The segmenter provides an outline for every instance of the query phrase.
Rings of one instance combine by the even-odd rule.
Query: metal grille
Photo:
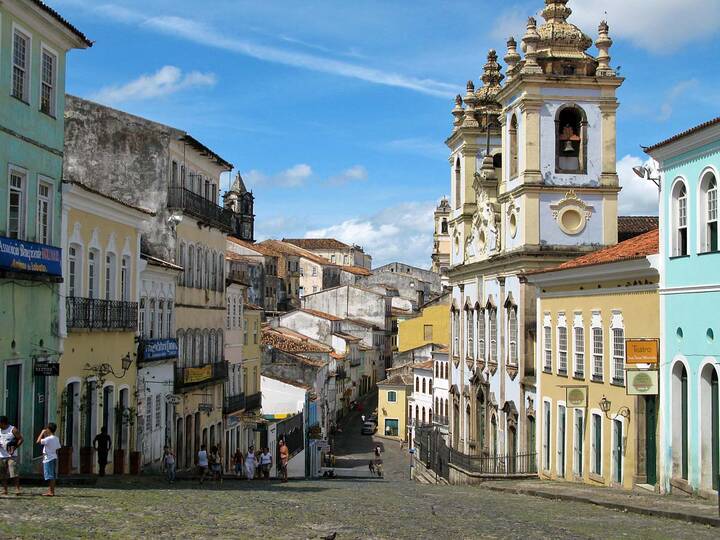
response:
[[[138,321],[138,304],[134,302],[114,301],[76,297],[67,297],[66,303],[67,328],[136,330]]]
[[[180,209],[197,218],[205,221],[227,232],[232,232],[232,212],[218,205],[212,200],[186,189],[178,187],[168,187],[168,208],[175,209]]]

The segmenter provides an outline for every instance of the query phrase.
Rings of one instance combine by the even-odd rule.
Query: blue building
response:
[[[720,368],[720,254],[718,248],[718,181],[720,177],[720,118],[716,118],[645,149],[659,164],[662,175],[660,204],[661,308],[661,345],[660,390],[661,431],[660,440],[660,484],[663,491],[679,490],[690,493],[708,494],[717,493],[720,455],[720,421],[718,387]]]
[[[56,418],[56,376],[61,346],[59,336],[59,284],[61,280],[61,189],[64,143],[65,55],[69,49],[90,47],[91,43],[83,34],[40,0],[3,0],[0,4],[0,388],[3,392],[0,402],[0,413],[8,416],[11,423],[19,428],[29,443],[21,446],[20,465],[27,472],[40,458],[40,447],[31,442],[45,423]]]

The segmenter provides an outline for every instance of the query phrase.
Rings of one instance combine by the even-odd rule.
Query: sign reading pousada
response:
[[[659,356],[659,339],[647,339],[629,338],[625,340],[626,360],[626,364],[657,364]]]
[[[587,408],[587,386],[570,386],[566,388],[566,403],[568,408]]]
[[[658,375],[658,371],[652,370],[629,369],[625,372],[627,373],[627,382],[626,389],[627,395],[658,395],[659,391]]]

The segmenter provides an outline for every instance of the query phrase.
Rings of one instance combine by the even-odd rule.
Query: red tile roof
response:
[[[366,268],[357,266],[340,266],[341,270],[345,271],[352,274],[363,276],[368,276],[372,275],[372,271]]]
[[[330,261],[303,248],[288,242],[270,239],[260,242],[260,245],[264,246],[269,250],[279,255],[286,255],[300,257],[304,258],[321,265],[335,266],[335,264]]]
[[[304,312],[311,315],[331,321],[339,321],[343,320],[342,318],[320,311],[312,309],[306,308],[302,308],[297,311]]]
[[[566,262],[557,267],[545,271],[550,271],[581,267],[599,264],[613,263],[628,260],[636,259],[659,253],[659,234],[658,229],[656,229],[609,247],[580,257]]]
[[[644,149],[645,153],[649,153],[663,146],[664,146],[709,127],[714,125],[720,123],[720,116],[705,122],[694,127],[690,128],[671,137]]]
[[[318,249],[325,250],[337,249],[338,250],[348,249],[352,247],[335,239],[330,238],[304,239],[289,239],[283,238],[283,242],[287,242],[308,250]]]
[[[262,329],[262,337],[261,341],[262,345],[272,346],[280,350],[293,353],[332,352],[332,348],[309,337],[289,329],[281,327],[277,328],[266,327]]]
[[[652,230],[659,228],[659,218],[656,216],[618,216],[618,241],[621,242],[629,239],[633,237]]]
[[[412,369],[432,369],[433,367],[434,361],[432,360],[428,360],[414,365]]]
[[[356,342],[361,341],[361,338],[355,336],[344,332],[338,331],[339,332],[334,332],[333,335],[350,342]]]

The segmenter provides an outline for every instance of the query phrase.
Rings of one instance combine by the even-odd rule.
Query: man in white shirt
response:
[[[8,480],[14,480],[16,491],[16,495],[20,495],[19,478],[17,467],[17,449],[23,444],[23,438],[18,429],[9,423],[8,417],[4,415],[0,417],[0,477],[2,480],[3,492],[4,496],[8,494]]]
[[[208,455],[205,444],[202,444],[199,452],[197,458],[198,471],[200,476],[200,484],[203,484],[208,468],[209,464],[208,459]]]
[[[42,496],[54,496],[57,476],[57,463],[58,459],[57,452],[61,445],[59,440],[55,433],[57,428],[56,424],[51,422],[40,433],[36,442],[42,446],[44,479],[49,482],[48,491]]]

